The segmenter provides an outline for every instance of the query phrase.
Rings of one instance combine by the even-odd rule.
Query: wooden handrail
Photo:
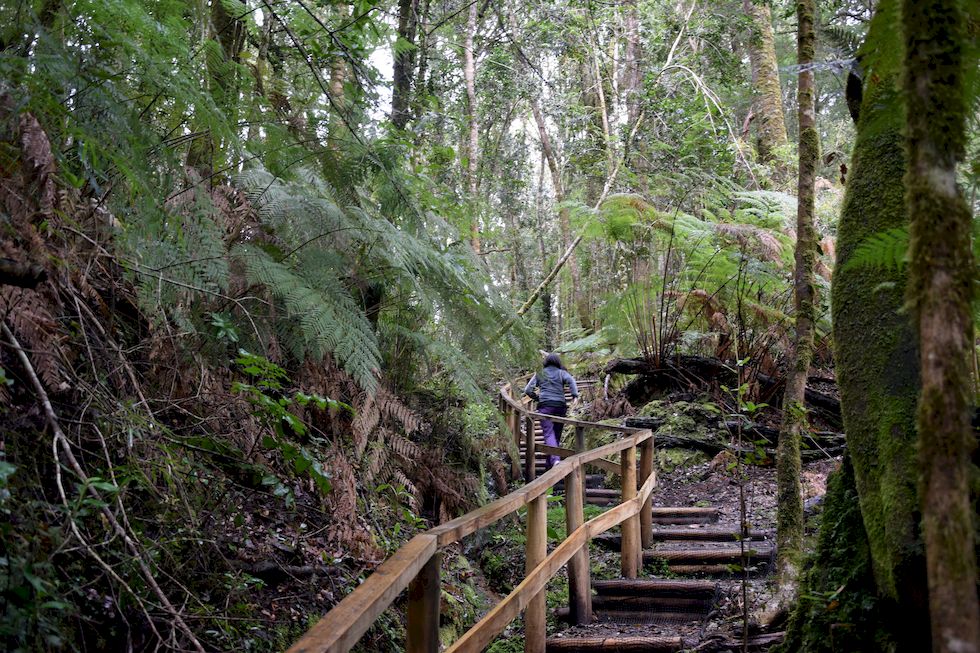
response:
[[[575,426],[579,437],[583,428],[621,431],[623,439],[580,453],[556,447],[541,447],[544,452],[564,458],[549,470],[517,490],[478,509],[417,535],[399,549],[356,589],[333,608],[289,649],[288,653],[347,653],[400,593],[412,584],[411,600],[426,604],[410,606],[409,640],[406,647],[409,653],[435,653],[438,649],[438,639],[432,635],[437,624],[419,623],[439,614],[438,603],[438,550],[533,503],[528,519],[529,547],[533,539],[536,551],[527,558],[535,562],[523,581],[479,622],[450,647],[449,652],[479,652],[491,642],[522,610],[528,609],[527,619],[543,625],[543,589],[560,568],[580,554],[587,557],[589,539],[623,523],[623,556],[634,570],[641,553],[638,532],[644,511],[649,512],[651,493],[657,483],[652,464],[653,433],[649,430],[594,423],[536,413],[512,397],[511,383],[501,387],[501,406],[508,415],[507,425],[516,435],[521,419],[529,420],[528,431],[533,442],[532,420],[543,418]],[[629,470],[623,478],[633,486],[623,488],[623,502],[586,523],[569,516],[568,524],[580,523],[551,553],[539,558],[546,543],[543,516],[547,491],[560,481],[565,481],[566,491],[584,491],[584,467],[589,464],[617,473]],[[527,651],[544,651],[543,626],[535,626],[534,633],[527,633]],[[641,488],[636,488],[636,448],[641,450]],[[619,465],[603,457],[619,453],[621,460]],[[588,574],[588,565],[578,563],[579,572]],[[581,511],[582,501],[573,501]],[[584,597],[572,597],[582,604]],[[569,487],[574,480],[578,490]],[[581,580],[576,591],[581,591]]]

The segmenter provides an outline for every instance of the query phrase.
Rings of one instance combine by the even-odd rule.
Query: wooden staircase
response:
[[[714,608],[720,592],[718,577],[729,577],[740,573],[744,562],[753,573],[761,573],[770,563],[773,551],[767,532],[750,531],[743,536],[737,527],[718,527],[718,510],[708,507],[654,507],[650,546],[643,551],[644,564],[667,565],[671,578],[618,579],[593,581],[592,607],[594,620],[618,626],[654,625],[664,627],[702,624]],[[679,635],[665,635],[661,632],[647,636],[632,634],[589,634],[590,627],[572,628],[547,638],[546,653],[580,653],[599,651],[624,653],[641,652],[679,652],[691,648],[695,643]],[[621,536],[608,533],[594,539],[597,543],[617,550],[621,544]],[[558,620],[571,621],[569,608],[560,608],[554,613]]]
[[[405,589],[407,596],[406,653],[438,653],[442,648],[439,636],[442,550],[485,528],[526,508],[525,578],[481,619],[445,649],[445,653],[480,653],[516,619],[523,617],[525,653],[553,651],[678,651],[691,642],[655,631],[656,625],[632,637],[596,637],[594,632],[577,632],[593,623],[627,620],[634,624],[688,623],[704,619],[714,604],[716,581],[703,578],[639,579],[639,570],[647,559],[664,559],[678,573],[705,575],[714,567],[731,564],[733,547],[747,545],[717,526],[718,512],[710,508],[652,508],[651,495],[658,481],[654,464],[654,435],[649,429],[624,427],[565,418],[552,418],[574,430],[575,449],[545,446],[538,423],[543,417],[519,398],[517,382],[502,386],[498,401],[510,436],[522,453],[511,461],[514,476],[524,475],[525,484],[517,490],[462,516],[418,534],[397,550],[290,648],[288,653],[347,653]],[[545,594],[548,582],[564,569],[568,577],[570,629],[548,639]],[[611,529],[617,529],[622,579],[591,582],[590,541],[601,541]],[[549,551],[547,528],[548,495],[557,492],[565,495],[566,537]],[[585,450],[586,430],[618,432],[611,443]],[[585,502],[610,505],[601,515],[585,520]],[[560,456],[561,461],[545,472],[548,454]],[[606,477],[618,476],[619,489],[604,487]],[[756,557],[761,561],[766,553],[760,540]],[[583,396],[595,385],[582,382]],[[680,532],[685,527],[700,534]],[[694,554],[693,550],[715,552]]]

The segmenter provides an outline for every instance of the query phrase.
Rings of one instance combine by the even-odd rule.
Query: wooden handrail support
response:
[[[578,576],[587,575],[570,588],[571,600],[591,614],[591,602],[579,593],[588,592],[587,561],[589,540],[623,523],[625,534],[629,529],[631,551],[622,553],[634,565],[641,559],[640,538],[633,535],[644,511],[649,511],[651,493],[656,485],[656,474],[652,464],[653,434],[650,430],[613,426],[537,414],[512,398],[509,383],[500,390],[504,410],[528,419],[543,417],[581,428],[594,428],[624,432],[623,439],[581,453],[550,447],[540,449],[565,458],[542,475],[515,491],[480,508],[413,537],[370,575],[359,587],[341,601],[289,649],[288,653],[347,653],[398,595],[411,585],[407,650],[411,653],[434,653],[438,651],[437,623],[439,612],[438,570],[439,550],[533,503],[528,512],[529,545],[536,549],[527,551],[528,570],[525,578],[514,590],[448,649],[448,653],[480,652],[525,609],[526,623],[536,624],[526,636],[526,651],[544,651],[544,600],[541,594],[550,579],[578,555],[573,564]],[[632,492],[626,491],[622,503],[587,522],[567,514],[566,524],[576,526],[552,552],[542,557],[548,543],[541,533],[548,490],[564,479],[566,492],[584,491],[585,466],[606,463],[624,470],[630,468],[636,483],[635,451],[641,450],[640,482],[642,486]],[[566,503],[581,511],[584,495]],[[621,454],[619,466],[603,457]],[[520,424],[519,417],[506,423]]]

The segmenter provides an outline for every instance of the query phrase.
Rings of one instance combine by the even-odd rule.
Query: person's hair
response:
[[[556,367],[560,369],[565,369],[558,354],[556,353],[548,353],[545,357],[543,363],[543,368],[552,367]]]

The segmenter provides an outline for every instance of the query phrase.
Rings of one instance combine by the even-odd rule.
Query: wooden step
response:
[[[612,637],[571,637],[551,637],[547,639],[546,648],[547,653],[587,653],[595,651],[627,653],[673,653],[684,650],[685,644],[682,638],[678,636]]]
[[[621,490],[613,488],[587,488],[587,494],[594,496],[599,496],[614,497],[618,499],[621,495]]]
[[[596,621],[620,624],[682,624],[702,621],[707,613],[700,609],[693,610],[669,611],[660,610],[655,608],[625,609],[594,608],[593,614]],[[570,610],[566,607],[559,607],[552,612],[556,620],[568,622],[570,618]]]
[[[654,541],[667,541],[690,540],[726,542],[739,541],[741,534],[739,530],[735,529],[709,528],[653,528],[653,537]],[[754,541],[765,540],[767,537],[766,533],[759,531],[749,531],[744,539]]]
[[[717,522],[718,518],[718,509],[710,507],[660,507],[656,506],[652,508],[652,520],[654,524],[670,524],[677,525],[710,523]]]
[[[705,597],[680,597],[651,595],[647,596],[619,596],[597,595],[592,598],[593,608],[597,610],[624,611],[651,611],[671,613],[691,613],[706,614],[712,603],[713,596]]]
[[[613,579],[593,581],[592,586],[598,595],[621,596],[649,596],[647,595],[686,597],[714,597],[719,587],[717,582],[703,580],[675,579]]]
[[[723,548],[686,548],[656,549],[643,551],[644,563],[665,560],[671,565],[717,565],[740,564],[742,560],[742,552],[736,547],[727,547]],[[746,561],[750,564],[761,561],[768,561],[772,556],[774,548],[767,546],[758,546],[752,547],[746,546],[744,554]]]

